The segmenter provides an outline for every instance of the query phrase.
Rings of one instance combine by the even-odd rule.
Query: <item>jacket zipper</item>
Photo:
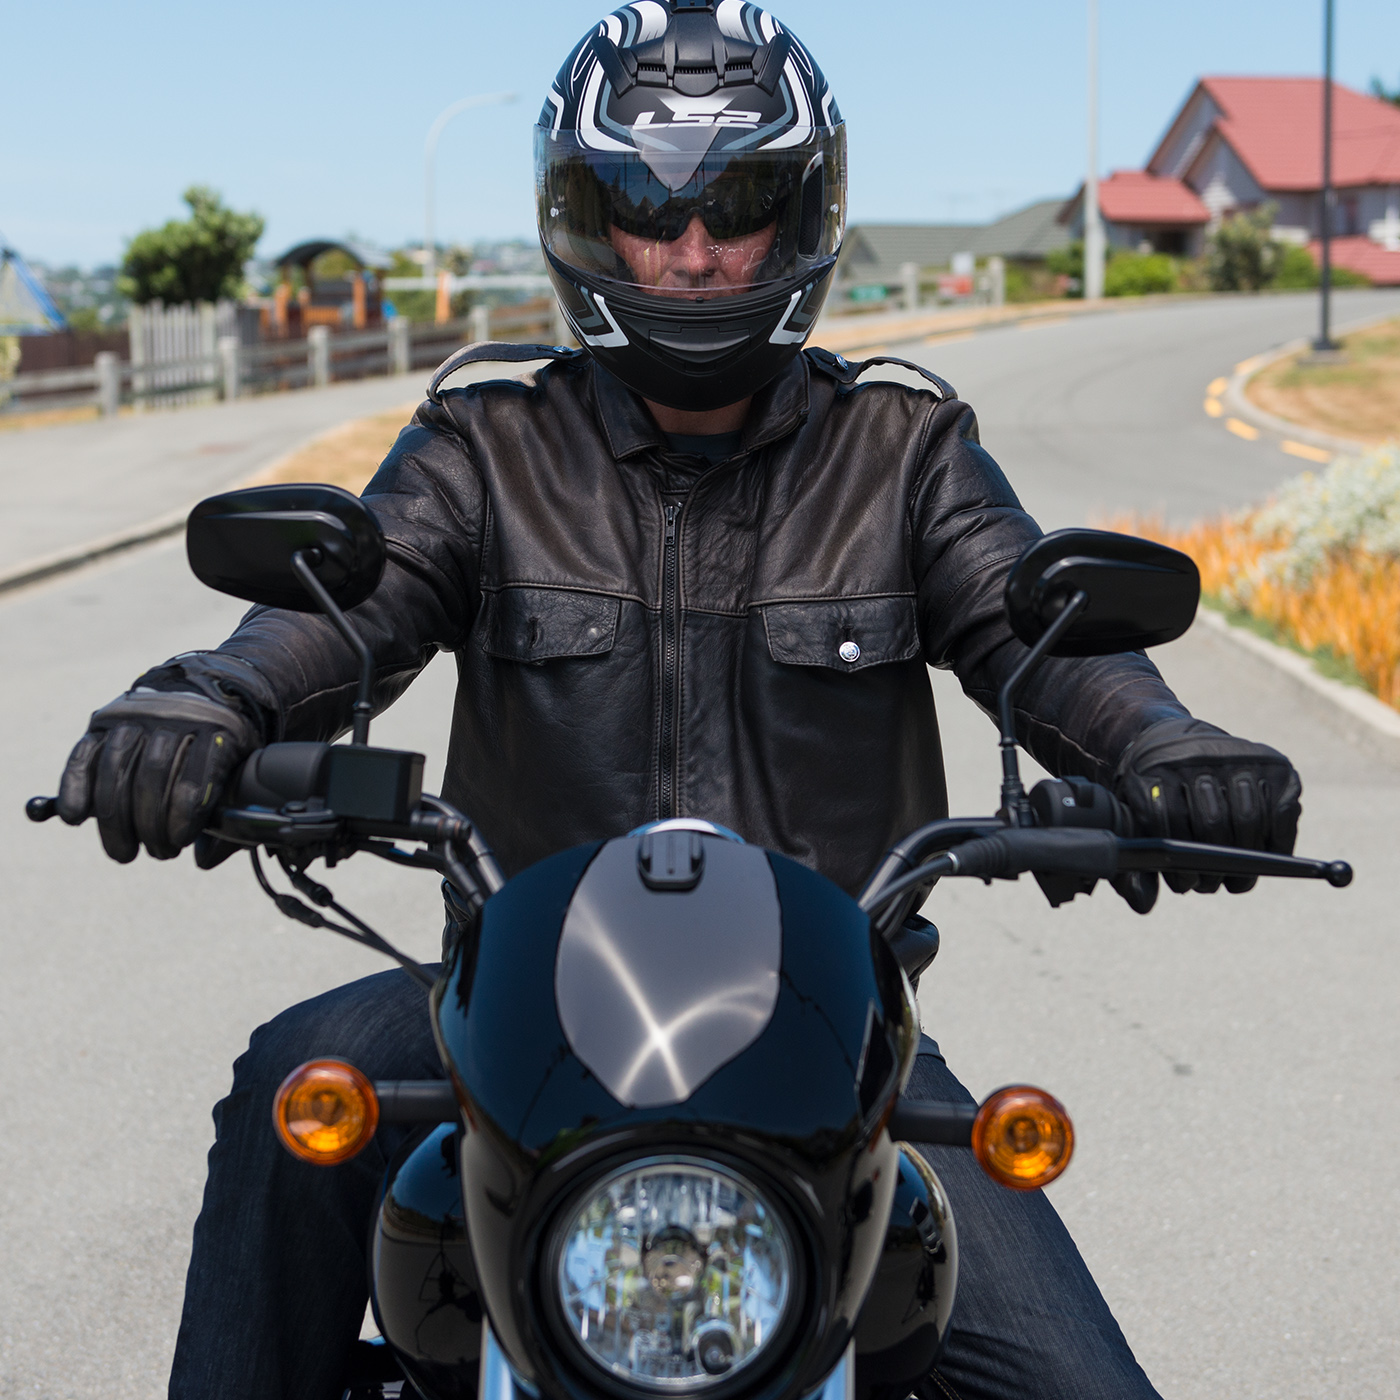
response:
[[[662,643],[663,652],[660,741],[658,775],[658,814],[661,819],[674,817],[676,804],[676,785],[679,672],[678,522],[683,506],[667,502],[665,506],[665,529],[663,554]]]

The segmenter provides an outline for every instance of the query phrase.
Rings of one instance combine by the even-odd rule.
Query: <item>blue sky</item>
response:
[[[467,93],[513,89],[522,95],[516,105],[462,115],[447,129],[438,148],[438,237],[461,241],[532,234],[530,131],[549,81],[572,44],[605,11],[593,0],[435,4],[248,0],[232,7],[175,0],[133,0],[121,7],[84,0],[30,0],[4,7],[7,132],[0,144],[0,231],[27,255],[50,263],[114,261],[135,231],[183,213],[179,192],[193,181],[213,184],[235,207],[256,209],[268,220],[261,252],[272,255],[304,237],[355,234],[389,245],[422,236],[422,141],[440,109]],[[952,5],[935,0],[791,0],[771,6],[814,52],[835,88],[849,127],[853,220],[980,220],[1038,197],[1067,193],[1081,178],[1084,143],[1085,11],[1083,0],[1004,0]],[[1196,76],[1203,74],[1299,74],[1319,71],[1322,0],[1179,0],[1168,6],[1134,0],[1102,0],[1102,169],[1140,165]],[[1400,86],[1400,4],[1395,0],[1338,0],[1338,79],[1363,89],[1374,75]]]

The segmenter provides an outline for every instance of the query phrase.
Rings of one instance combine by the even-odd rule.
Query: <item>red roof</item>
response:
[[[1323,79],[1319,78],[1202,78],[1201,85],[1224,113],[1215,126],[1265,191],[1307,191],[1321,189]],[[1333,114],[1333,183],[1337,187],[1400,183],[1400,107],[1334,83]]]
[[[1099,205],[1103,217],[1116,223],[1131,225],[1202,225],[1208,222],[1209,212],[1196,194],[1180,180],[1156,176],[1143,171],[1117,170],[1098,184]]]
[[[1343,267],[1367,277],[1377,286],[1400,286],[1400,251],[1390,251],[1360,235],[1333,238],[1331,244],[1331,258],[1334,266]],[[1321,264],[1321,242],[1315,241],[1309,247],[1315,262]]]

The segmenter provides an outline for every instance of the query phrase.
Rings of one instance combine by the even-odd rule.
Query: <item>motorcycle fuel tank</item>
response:
[[[465,1214],[483,1300],[503,1352],[524,1383],[556,1397],[589,1397],[618,1388],[593,1366],[564,1324],[556,1285],[560,1238],[591,1185],[640,1160],[711,1161],[756,1188],[791,1237],[793,1278],[785,1317],[761,1361],[702,1393],[765,1400],[802,1396],[821,1385],[844,1354],[882,1252],[900,1157],[883,1128],[884,1116],[912,1061],[918,1032],[898,966],[853,900],[829,881],[791,860],[707,831],[678,843],[648,841],[646,831],[560,853],[521,873],[487,903],[477,935],[455,948],[433,995],[435,1031],[468,1120],[460,1151]],[[708,1035],[689,1037],[691,1024],[708,1025]]]

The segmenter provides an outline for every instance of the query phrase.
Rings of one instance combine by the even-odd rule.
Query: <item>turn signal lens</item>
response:
[[[1064,1107],[1052,1096],[1039,1088],[1017,1085],[995,1091],[979,1108],[972,1129],[972,1150],[985,1173],[1001,1185],[1016,1190],[1040,1189],[1057,1178],[1070,1163],[1074,1144],[1073,1125]]]
[[[274,1126],[284,1146],[297,1158],[319,1165],[334,1165],[354,1157],[369,1143],[379,1124],[379,1102],[372,1082],[354,1066],[340,1060],[324,1059],[306,1063],[292,1072],[278,1088],[273,1111]]]

